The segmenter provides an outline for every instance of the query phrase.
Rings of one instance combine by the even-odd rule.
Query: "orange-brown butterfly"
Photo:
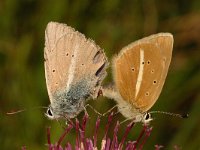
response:
[[[122,49],[118,55],[114,58],[112,64],[114,79],[114,86],[111,88],[105,88],[102,90],[104,96],[114,99],[117,103],[118,109],[127,119],[131,119],[135,122],[140,122],[147,123],[152,119],[147,111],[152,107],[157,100],[160,94],[164,84],[166,78],[172,55],[173,43],[173,36],[169,33],[159,33],[142,39],[132,43]]]
[[[106,69],[108,65],[107,59],[102,49],[94,43],[94,41],[85,38],[85,36],[72,28],[64,24],[54,22],[50,22],[47,26],[45,33],[45,47],[44,51],[45,65],[45,74],[48,93],[51,103],[48,109],[46,114],[50,119],[67,118],[73,118],[77,116],[83,109],[86,101],[89,97],[96,98],[98,94],[102,81],[106,75]]]

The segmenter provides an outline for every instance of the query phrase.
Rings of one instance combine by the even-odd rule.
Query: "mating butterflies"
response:
[[[106,71],[108,64],[107,59],[102,49],[97,46],[92,40],[86,39],[84,35],[76,31],[72,28],[64,24],[54,22],[50,22],[47,26],[45,33],[45,48],[44,52],[45,62],[45,73],[48,92],[51,103],[46,114],[50,119],[67,118],[72,118],[78,115],[84,108],[85,102],[89,97],[96,98],[98,95],[102,82],[106,75]],[[113,59],[112,66],[115,85],[111,88],[103,88],[102,91],[104,96],[115,99],[118,104],[118,109],[126,118],[131,119],[135,122],[147,122],[151,120],[150,116],[147,112],[154,104],[157,100],[162,90],[169,66],[171,60],[173,44],[173,36],[168,33],[160,33],[142,39],[130,44],[121,50],[121,52]]]

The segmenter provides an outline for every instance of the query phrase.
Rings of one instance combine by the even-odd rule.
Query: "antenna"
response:
[[[189,116],[189,114],[178,114],[169,112],[159,111],[152,111],[148,113],[152,114],[155,113],[163,114],[175,117],[182,118],[188,118]]]
[[[13,111],[7,112],[5,113],[8,115],[12,115],[22,112],[26,111],[26,109],[22,109],[20,110]]]
[[[17,114],[22,112],[31,110],[36,109],[42,109],[40,108],[45,109],[49,108],[44,106],[43,106],[40,106],[36,107],[28,109],[22,109],[14,111],[6,112],[7,115],[12,115]]]

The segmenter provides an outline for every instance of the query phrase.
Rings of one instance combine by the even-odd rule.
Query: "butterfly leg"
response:
[[[112,109],[116,109],[114,108],[118,107],[118,105],[115,105],[106,112],[102,114],[102,116],[106,116],[108,114],[112,111],[114,110]],[[118,111],[115,113],[113,114],[115,115],[120,112]]]
[[[69,126],[67,125],[70,123],[72,125],[74,125],[72,120],[68,117],[66,115],[62,116],[66,119],[65,125]]]
[[[129,120],[131,119],[126,119],[122,121],[121,120],[120,125],[128,121]]]
[[[84,108],[86,113],[88,114],[86,108],[88,107],[92,109],[95,113],[101,116],[104,116],[93,107],[89,104],[86,104]]]

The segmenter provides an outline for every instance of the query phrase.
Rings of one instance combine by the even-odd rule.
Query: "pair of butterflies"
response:
[[[163,87],[171,59],[173,46],[173,36],[169,33],[163,33],[155,34],[132,43],[122,49],[118,55],[113,58],[112,65],[114,80],[114,85],[111,87],[103,87],[101,84],[106,75],[106,70],[109,64],[104,52],[100,47],[96,45],[94,41],[85,38],[85,36],[72,28],[64,24],[53,22],[49,22],[45,32],[45,47],[44,51],[45,65],[45,74],[48,93],[51,102],[46,114],[50,119],[69,118],[74,118],[83,110],[87,99],[92,97],[93,99],[97,98],[99,91],[102,91],[103,96],[113,99],[117,102],[118,109],[127,119],[131,119],[135,122],[148,122],[152,120],[147,112],[154,104],[157,100]]]

